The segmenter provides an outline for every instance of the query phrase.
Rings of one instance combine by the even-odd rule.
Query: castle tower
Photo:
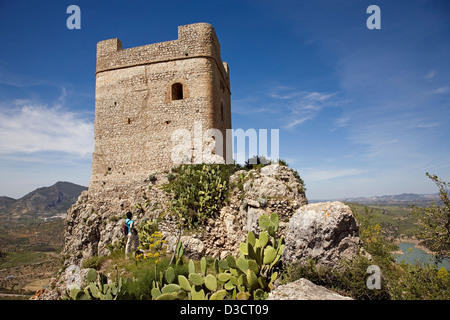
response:
[[[122,42],[118,39],[103,40],[97,44],[97,59],[96,74],[94,148],[90,189],[110,184],[121,184],[136,180],[143,180],[152,173],[168,170],[175,166],[171,158],[173,143],[171,137],[175,129],[186,129],[194,135],[194,123],[201,124],[203,131],[214,128],[220,130],[224,138],[223,149],[224,158],[231,142],[226,137],[226,129],[231,129],[231,112],[229,70],[227,64],[221,61],[220,46],[213,27],[206,23],[197,23],[178,27],[178,39],[170,41],[126,49],[122,49]]]

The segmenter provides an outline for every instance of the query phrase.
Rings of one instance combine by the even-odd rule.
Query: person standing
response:
[[[125,254],[128,259],[130,253],[135,253],[139,244],[139,237],[137,231],[135,227],[135,223],[132,219],[132,214],[129,210],[126,215],[127,217],[128,218],[124,221],[128,229],[127,242],[126,241]]]

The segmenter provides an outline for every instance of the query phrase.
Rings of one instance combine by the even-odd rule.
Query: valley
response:
[[[48,285],[51,277],[58,270],[60,263],[60,253],[63,246],[64,236],[64,220],[67,210],[76,200],[81,192],[88,188],[67,182],[58,182],[51,186],[39,188],[18,199],[0,196],[0,299],[28,299],[37,290]]]

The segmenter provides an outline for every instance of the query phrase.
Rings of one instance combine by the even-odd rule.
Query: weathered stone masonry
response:
[[[219,129],[225,138],[226,129],[231,129],[231,120],[230,85],[228,64],[221,62],[220,46],[213,27],[206,23],[198,23],[178,27],[178,39],[170,41],[126,49],[122,49],[122,42],[118,39],[103,40],[97,44],[97,56],[95,106],[95,140],[91,179],[89,188],[93,190],[106,186],[125,184],[143,179],[152,173],[168,170],[175,165],[171,162],[172,132],[177,129],[182,128],[193,131],[194,121],[200,122],[204,131],[213,128]],[[225,141],[223,153],[226,157],[226,144],[232,141]]]

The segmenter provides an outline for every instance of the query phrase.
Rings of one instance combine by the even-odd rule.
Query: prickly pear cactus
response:
[[[230,256],[222,260],[215,259],[211,265],[216,274],[208,274],[206,258],[202,258],[200,262],[200,270],[197,270],[193,260],[189,260],[188,265],[189,274],[186,278],[183,274],[178,276],[178,280],[179,290],[186,292],[186,298],[194,300],[204,300],[209,299],[214,300],[227,298],[244,300],[251,299],[264,299],[273,288],[273,284],[278,277],[278,263],[281,257],[284,247],[284,238],[276,239],[276,232],[278,229],[278,217],[275,213],[270,216],[261,216],[258,222],[262,231],[258,237],[252,232],[248,232],[247,241],[240,245],[240,254],[237,258]],[[172,291],[170,299],[176,299],[175,293]]]
[[[84,289],[78,289],[78,288],[70,290],[69,298],[76,300],[114,300],[122,298],[122,278],[115,277],[117,282],[113,281],[108,282],[108,280],[106,276],[100,273],[100,274],[94,269],[89,269],[86,276],[86,279],[88,283]]]

